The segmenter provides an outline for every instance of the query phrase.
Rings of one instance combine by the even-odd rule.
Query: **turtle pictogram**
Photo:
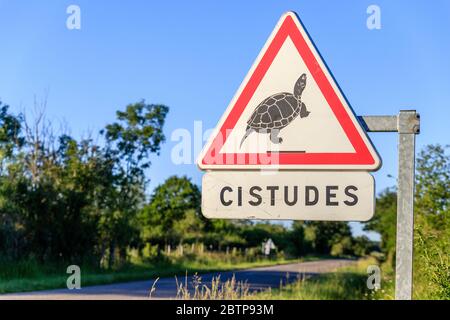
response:
[[[283,141],[281,137],[278,137],[280,130],[290,124],[299,114],[301,118],[309,117],[307,116],[311,113],[307,109],[305,104],[301,100],[301,96],[306,86],[306,75],[304,72],[295,83],[293,94],[285,92],[274,94],[263,100],[256,108],[247,122],[246,132],[241,141],[240,146],[241,147],[246,138],[253,132],[264,133],[269,133],[271,142],[277,144]]]

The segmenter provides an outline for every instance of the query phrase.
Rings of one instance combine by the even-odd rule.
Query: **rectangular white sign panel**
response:
[[[367,221],[373,216],[375,208],[375,191],[373,178],[368,172],[322,171],[214,171],[204,174],[202,184],[202,212],[208,218],[241,219],[320,220],[337,221]]]

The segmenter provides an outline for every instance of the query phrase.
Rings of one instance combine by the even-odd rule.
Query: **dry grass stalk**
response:
[[[184,283],[180,283],[176,277],[177,293],[177,299],[190,300],[230,300],[243,299],[247,298],[251,295],[248,283],[241,281],[237,281],[234,274],[232,278],[222,282],[220,278],[220,275],[212,278],[210,285],[202,283],[202,278],[197,273],[192,277],[191,288],[189,288],[187,273],[186,275]]]

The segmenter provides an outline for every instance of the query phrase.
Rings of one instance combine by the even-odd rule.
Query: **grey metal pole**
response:
[[[413,258],[414,200],[415,151],[415,135],[420,132],[420,118],[415,110],[401,110],[398,116],[363,116],[358,118],[367,131],[372,132],[399,132],[398,155],[398,179],[397,202],[397,228],[396,251],[396,277],[395,300],[412,300]]]
[[[414,111],[400,111],[398,118],[398,124],[399,140],[398,147],[399,153],[398,166],[397,215],[396,261],[396,277],[395,300],[412,300],[413,264],[413,246],[414,224],[414,200],[415,166],[415,136],[419,131],[419,115]]]

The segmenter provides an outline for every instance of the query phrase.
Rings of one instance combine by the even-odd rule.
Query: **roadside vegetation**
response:
[[[81,287],[85,286],[139,280],[146,280],[164,277],[183,276],[187,274],[234,270],[255,267],[268,266],[278,264],[291,263],[315,259],[319,257],[306,257],[302,259],[288,259],[273,257],[256,256],[250,257],[240,254],[234,255],[217,252],[207,252],[203,254],[179,256],[175,254],[167,256],[159,260],[144,260],[136,258],[131,258],[129,263],[113,269],[99,268],[94,268],[90,265],[81,266]],[[65,288],[68,274],[66,274],[66,265],[56,265],[46,266],[31,260],[25,261],[21,260],[13,265],[0,263],[2,266],[1,270],[0,293],[24,292],[29,291],[61,288]]]
[[[428,145],[417,156],[416,171],[415,212],[414,249],[414,299],[450,299],[450,168],[450,156],[448,152],[448,147],[437,145]],[[396,212],[396,189],[388,189],[377,198],[377,211],[373,219],[366,224],[365,229],[381,233],[381,249],[385,257],[379,261],[382,265],[382,269],[388,279],[393,280],[394,276],[395,262]]]
[[[309,256],[348,257],[376,257],[387,284],[386,290],[375,295],[379,298],[390,298],[395,260],[396,189],[387,189],[378,196],[375,217],[365,225],[365,229],[381,234],[381,243],[375,242],[364,236],[355,237],[346,222],[329,222],[297,221],[290,225],[248,221],[208,220],[201,213],[201,189],[186,176],[172,176],[151,191],[147,187],[152,175],[151,164],[156,160],[165,139],[164,126],[169,109],[166,105],[149,104],[144,101],[130,104],[116,112],[116,120],[97,132],[78,139],[69,134],[70,129],[55,130],[58,126],[46,120],[44,112],[38,112],[45,107],[45,100],[31,119],[20,113],[13,113],[7,105],[0,104],[0,292],[7,292],[65,287],[66,267],[77,264],[82,270],[82,285],[152,278],[169,275],[232,269],[285,262]],[[450,157],[445,147],[430,144],[419,154],[417,162],[414,297],[420,299],[450,299]],[[300,281],[279,291],[280,295],[295,296],[299,288],[304,297],[355,298],[361,296],[361,272],[354,271]],[[262,246],[270,238],[275,245],[267,250]]]
[[[330,273],[326,273],[319,276],[314,276],[298,275],[296,279],[286,279],[286,284],[274,289],[270,288],[265,290],[255,291],[246,281],[238,281],[233,277],[224,281],[221,280],[220,276],[213,278],[211,282],[207,284],[203,283],[201,275],[196,275],[188,282],[187,277],[179,279],[177,279],[177,299],[192,300],[242,299],[255,300],[367,300],[384,298],[389,294],[383,289],[376,291],[368,289],[366,284],[367,278],[366,270],[368,266],[378,263],[374,257],[367,257],[359,260],[356,264],[349,267],[342,267]]]
[[[301,277],[292,283],[282,286],[276,289],[271,289],[257,294],[251,297],[253,299],[266,299],[289,300],[357,300],[369,298],[371,292],[366,286],[367,274],[365,268],[367,264],[365,259],[356,266],[340,268],[335,272],[329,273],[314,277]]]

